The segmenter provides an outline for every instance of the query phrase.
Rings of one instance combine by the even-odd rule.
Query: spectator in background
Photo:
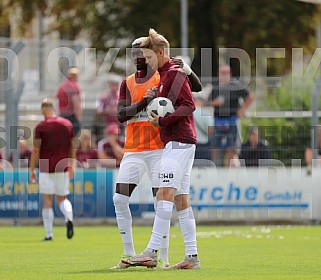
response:
[[[194,95],[196,110],[193,112],[196,131],[197,138],[197,142],[196,146],[194,166],[210,166],[211,154],[209,147],[209,137],[213,132],[214,121],[211,113],[209,109],[204,107],[206,103],[204,97],[198,94]]]
[[[236,145],[238,138],[238,120],[243,117],[247,109],[252,103],[254,99],[253,94],[246,89],[244,87],[239,80],[233,79],[231,75],[231,69],[229,65],[221,65],[219,68],[218,77],[218,81],[215,82],[213,88],[212,93],[209,98],[210,99],[210,103],[214,108],[214,132],[210,140],[210,145],[212,149],[212,160],[217,162],[217,159],[219,150],[224,150],[225,152],[223,156],[224,162],[224,166],[228,167],[234,161],[230,162],[236,157]]]
[[[23,140],[19,140],[19,167],[22,168],[28,168],[31,157],[32,150],[31,149],[28,145],[28,143],[26,140],[22,139]],[[13,155],[11,154],[9,158],[9,160],[13,165]]]
[[[305,159],[307,166],[307,172],[309,176],[311,173],[312,167],[313,153],[313,149],[310,147],[309,147],[305,149]],[[315,148],[319,151],[317,152],[318,154],[317,158],[319,161],[319,166],[321,163],[321,128],[319,125],[315,130],[317,134],[318,137],[317,138],[318,140],[316,144],[315,143]]]
[[[106,130],[107,129],[109,125],[115,125],[113,124],[119,125],[119,123],[117,117],[117,110],[119,94],[119,90],[120,80],[118,77],[114,76],[109,76],[107,82],[107,87],[108,87],[107,91],[103,93],[99,100],[98,106],[97,108],[97,112],[98,122],[101,118],[104,124],[104,130]],[[100,134],[99,131],[98,134]]]
[[[241,163],[244,163],[246,167],[260,166],[264,165],[264,161],[259,162],[262,160],[267,159],[271,159],[271,154],[266,140],[260,138],[259,129],[256,127],[252,127],[250,130],[249,140],[243,144],[241,148],[241,152],[239,158]]]
[[[80,122],[82,115],[82,110],[81,101],[80,88],[78,84],[79,73],[79,69],[75,67],[71,67],[68,71],[66,80],[60,84],[56,94],[56,98],[58,102],[58,110],[60,116],[67,119],[72,123],[74,131],[75,137],[79,133],[81,126]]]
[[[76,151],[76,158],[78,162],[82,164],[82,165],[77,167],[89,168],[93,168],[95,167],[97,162],[98,162],[98,155],[97,150],[92,148],[91,133],[89,130],[82,130],[81,133],[79,140],[80,140],[80,145],[78,149]]]
[[[119,167],[123,154],[124,141],[120,139],[119,138],[120,131],[118,125],[116,124],[112,124],[114,125],[109,125],[106,129],[106,137],[98,142],[98,156],[100,164],[104,167],[112,168],[117,167]]]

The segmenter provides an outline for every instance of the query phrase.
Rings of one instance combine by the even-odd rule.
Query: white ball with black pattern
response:
[[[153,118],[151,114],[151,111],[160,117],[165,117],[169,115],[175,111],[174,107],[170,99],[163,97],[158,97],[154,99],[148,104],[148,105],[146,109],[147,110],[147,114],[149,119]]]

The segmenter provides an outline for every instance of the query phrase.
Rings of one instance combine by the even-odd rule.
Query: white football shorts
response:
[[[147,174],[152,183],[152,187],[159,187],[159,177],[158,179],[161,158],[163,150],[161,149],[156,149],[156,150],[137,152],[127,152],[125,153],[121,162],[117,178],[115,183],[135,184],[138,185],[142,178],[145,173]]]
[[[172,187],[176,189],[176,195],[183,194],[189,194],[190,186],[190,180],[191,172],[194,160],[196,146],[193,144],[182,143],[173,141],[167,143],[163,151],[159,176],[160,180],[160,187]]]
[[[39,193],[44,194],[49,194],[53,195],[54,194],[60,196],[65,196],[69,194],[70,193],[69,188],[69,172],[62,172],[50,173],[40,172],[39,175]]]

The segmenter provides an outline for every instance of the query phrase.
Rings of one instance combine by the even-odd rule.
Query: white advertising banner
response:
[[[288,168],[284,167],[234,168],[229,169],[212,167],[208,168],[193,168],[191,179],[190,199],[197,220],[208,221],[278,221],[287,220],[296,221],[321,220],[321,171],[317,168],[313,169],[311,175],[308,175],[305,168],[297,167]],[[131,199],[131,203],[136,204],[152,204],[153,200],[151,194],[149,179],[145,178],[138,188],[135,190]]]
[[[258,168],[233,168],[229,169],[219,168],[213,168],[193,169],[191,180],[191,188],[190,195],[195,214],[198,219],[204,220],[227,221],[231,220],[250,221],[285,220],[301,221],[306,220],[320,220],[321,214],[321,190],[320,186],[321,180],[321,172],[318,170],[313,170],[312,175],[308,175],[305,169],[298,167],[287,168],[283,167],[262,167]]]

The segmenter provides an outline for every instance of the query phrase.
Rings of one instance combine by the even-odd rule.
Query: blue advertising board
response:
[[[98,217],[115,217],[113,202],[113,190],[114,186],[113,177],[114,171],[104,169],[96,170],[86,170],[84,171],[80,169],[75,172],[75,176],[70,183],[70,193],[69,198],[73,205],[75,218]],[[38,184],[31,184],[29,181],[29,174],[28,170],[20,170],[18,171],[8,171],[0,173],[0,218],[28,218],[41,217],[42,201],[41,197],[38,192],[39,188]],[[57,216],[62,216],[58,207],[54,202],[54,211]]]

